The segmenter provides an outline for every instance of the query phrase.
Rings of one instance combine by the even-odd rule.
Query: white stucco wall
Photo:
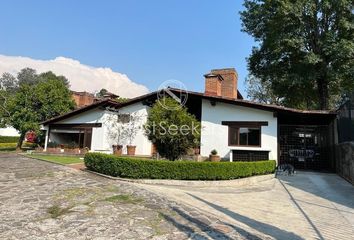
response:
[[[140,128],[138,131],[136,136],[132,143],[132,145],[136,146],[136,155],[151,155],[152,145],[148,138],[144,135],[143,124],[145,124],[147,120],[148,111],[148,107],[144,105],[140,102],[121,108],[118,112],[123,113],[135,114],[140,117],[139,118],[138,120],[138,124]],[[126,154],[127,149],[126,148],[126,147],[129,143],[128,139],[124,139],[123,141],[124,143],[123,154]]]
[[[97,152],[112,153],[112,145],[116,143],[109,136],[109,124],[107,119],[109,119],[109,115],[116,114],[116,113],[97,108],[96,109],[90,110],[55,123],[61,124],[84,123],[102,123],[102,127],[94,128],[92,130],[92,136],[91,151]],[[144,134],[142,127],[138,132],[133,142],[136,147],[136,155],[151,155],[151,143]],[[136,114],[140,116],[140,123],[141,127],[146,122],[147,116],[147,106],[145,106],[141,103],[136,103],[119,109],[120,113],[132,113]],[[124,147],[123,154],[126,154],[126,145],[128,144],[128,140],[125,139],[123,142]]]
[[[213,149],[217,150],[219,155],[223,158],[229,158],[231,149],[250,150],[270,150],[269,158],[272,159],[277,160],[277,118],[273,117],[273,113],[266,111],[250,108],[223,103],[216,103],[216,106],[212,106],[208,100],[202,100],[202,115],[201,146],[201,156],[208,156]],[[222,125],[222,121],[267,121],[269,126],[261,126],[261,147],[228,147],[228,126]]]

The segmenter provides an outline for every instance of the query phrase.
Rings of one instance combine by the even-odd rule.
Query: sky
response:
[[[172,79],[182,81],[190,91],[204,91],[204,74],[215,68],[235,67],[239,75],[239,90],[245,95],[244,80],[248,73],[246,60],[255,44],[252,38],[242,31],[239,11],[243,9],[242,0],[224,0],[220,1],[208,0],[111,0],[94,0],[30,1],[6,0],[0,2],[0,71],[18,67],[20,58],[24,64],[46,64],[46,68],[53,67],[53,62],[61,60],[60,64],[70,66],[69,80],[73,83],[75,77],[82,79],[74,84],[77,90],[91,90],[100,83],[108,88],[115,85],[114,91],[123,91],[124,86],[135,85],[129,91],[137,93],[156,90],[162,82]],[[130,81],[119,84],[113,82],[125,77]],[[95,80],[85,80],[89,73]],[[91,69],[92,72],[81,74],[86,69]],[[74,71],[75,63],[81,70]]]

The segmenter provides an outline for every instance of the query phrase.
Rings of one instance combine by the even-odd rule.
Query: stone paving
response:
[[[167,186],[145,185],[146,189],[200,210],[207,214],[211,214],[221,220],[240,227],[244,230],[258,234],[263,234],[272,239],[341,239],[345,240],[354,239],[354,187],[350,184],[335,174],[331,174],[307,172],[299,172],[293,176],[281,175],[276,179],[242,187],[209,187],[179,186]]]
[[[257,239],[271,239],[269,235],[243,226],[220,220],[211,214],[205,214],[203,210],[197,210],[193,207],[179,204],[146,190],[145,186],[112,180],[70,168],[13,154],[0,154],[0,239],[114,239]]]

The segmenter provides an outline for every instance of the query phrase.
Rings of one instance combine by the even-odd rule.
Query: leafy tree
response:
[[[284,99],[286,104],[293,107],[309,106],[328,110],[333,97],[337,97],[342,92],[349,91],[354,88],[354,23],[353,0],[245,0],[244,6],[246,10],[241,12],[241,19],[243,23],[243,30],[253,36],[259,46],[253,48],[252,53],[248,60],[248,66],[251,74],[265,82],[269,82],[272,90],[279,97]]]
[[[130,100],[129,98],[127,98],[119,97],[115,99],[118,103],[124,103]]]
[[[40,80],[38,75],[37,74],[36,70],[29,68],[24,68],[20,70],[17,75],[18,83],[18,85],[23,85],[25,84],[30,85],[34,85],[38,83],[39,81]]]
[[[97,99],[98,98],[103,98],[108,92],[109,91],[103,88],[96,94]]]
[[[182,155],[186,154],[189,149],[198,145],[200,138],[200,124],[193,114],[188,113],[186,107],[180,107],[176,101],[170,98],[166,98],[161,101],[165,104],[163,105],[158,102],[156,102],[150,110],[148,115],[147,122],[144,127],[145,129],[145,133],[149,139],[154,143],[158,151],[161,156],[173,161],[179,159]]]
[[[39,131],[39,123],[45,120],[67,112],[74,108],[74,103],[71,97],[71,93],[69,89],[64,77],[60,76],[57,76],[51,72],[42,73],[38,75],[33,72],[28,70],[29,74],[29,80],[27,80],[21,75],[20,79],[18,79],[19,84],[16,90],[11,94],[5,90],[8,95],[7,103],[5,107],[6,114],[3,114],[3,121],[12,126],[20,132],[20,136],[17,148],[20,148],[24,139],[25,135],[28,131]]]
[[[10,115],[10,113],[8,110],[8,106],[10,97],[16,92],[18,87],[17,80],[14,76],[9,73],[3,73],[3,74],[0,79],[0,127],[5,127],[8,125],[6,117]]]
[[[259,79],[251,75],[246,80],[247,89],[247,94],[249,98],[253,101],[254,101],[267,104],[274,104],[281,105],[282,103],[281,99],[275,95],[271,87],[271,83],[268,81],[263,82]]]
[[[70,86],[69,80],[64,76],[58,76],[53,73],[54,72],[49,71],[47,72],[41,73],[38,77],[38,78],[40,81],[51,80],[59,80],[63,82],[63,84],[69,88]]]

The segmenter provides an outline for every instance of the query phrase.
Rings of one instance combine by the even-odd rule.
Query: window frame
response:
[[[240,127],[239,126],[229,125],[228,128],[228,146],[232,146],[247,147],[261,147],[262,143],[261,139],[261,135],[262,129],[261,131],[261,126],[254,126],[248,127],[244,126]],[[259,130],[259,145],[244,145],[240,144],[240,128],[256,129]],[[231,132],[230,132],[232,128],[236,128],[237,134],[237,144],[231,144]],[[247,141],[248,143],[248,138]]]
[[[233,147],[248,147],[261,148],[262,146],[262,126],[268,126],[268,122],[238,122],[224,121],[223,120],[222,125],[227,125],[228,127],[228,146]],[[259,129],[259,145],[240,145],[240,128]],[[237,135],[237,144],[231,144],[232,140],[231,139],[232,134],[231,133],[231,129],[235,129],[236,127]]]

